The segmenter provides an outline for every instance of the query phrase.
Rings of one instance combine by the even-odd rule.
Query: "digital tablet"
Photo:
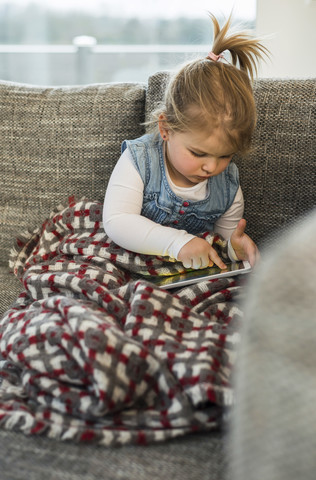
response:
[[[248,261],[238,261],[236,262],[228,263],[226,269],[222,270],[218,267],[214,266],[196,270],[188,269],[186,272],[167,276],[155,276],[148,279],[150,281],[161,288],[166,289],[176,288],[188,285],[207,280],[249,273],[252,269]]]

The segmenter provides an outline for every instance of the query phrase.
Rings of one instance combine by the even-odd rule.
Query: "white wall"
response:
[[[301,78],[312,77],[316,77],[316,0],[257,0],[257,12],[256,31],[259,36],[266,36],[272,37],[264,41],[265,45],[269,48],[272,54],[271,60],[266,63],[262,63],[259,74],[262,77],[297,77]]]

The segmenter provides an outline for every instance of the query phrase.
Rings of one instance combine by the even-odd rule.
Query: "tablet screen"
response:
[[[166,276],[155,276],[147,278],[149,281],[162,288],[173,288],[195,283],[206,280],[242,274],[249,272],[251,269],[249,262],[238,261],[236,262],[228,263],[226,269],[222,270],[216,266],[209,267],[202,269],[194,270],[190,269],[183,273]]]

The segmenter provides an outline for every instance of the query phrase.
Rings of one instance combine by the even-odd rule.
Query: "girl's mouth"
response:
[[[211,175],[207,175],[203,176],[196,176],[197,179],[199,179],[199,181],[203,181],[211,177]]]

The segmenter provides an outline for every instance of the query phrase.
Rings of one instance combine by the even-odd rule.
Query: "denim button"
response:
[[[184,201],[182,205],[185,207],[188,207],[189,206],[189,202],[185,201],[185,203]]]
[[[182,215],[186,213],[185,212],[184,210],[180,210],[179,213],[180,214]]]

